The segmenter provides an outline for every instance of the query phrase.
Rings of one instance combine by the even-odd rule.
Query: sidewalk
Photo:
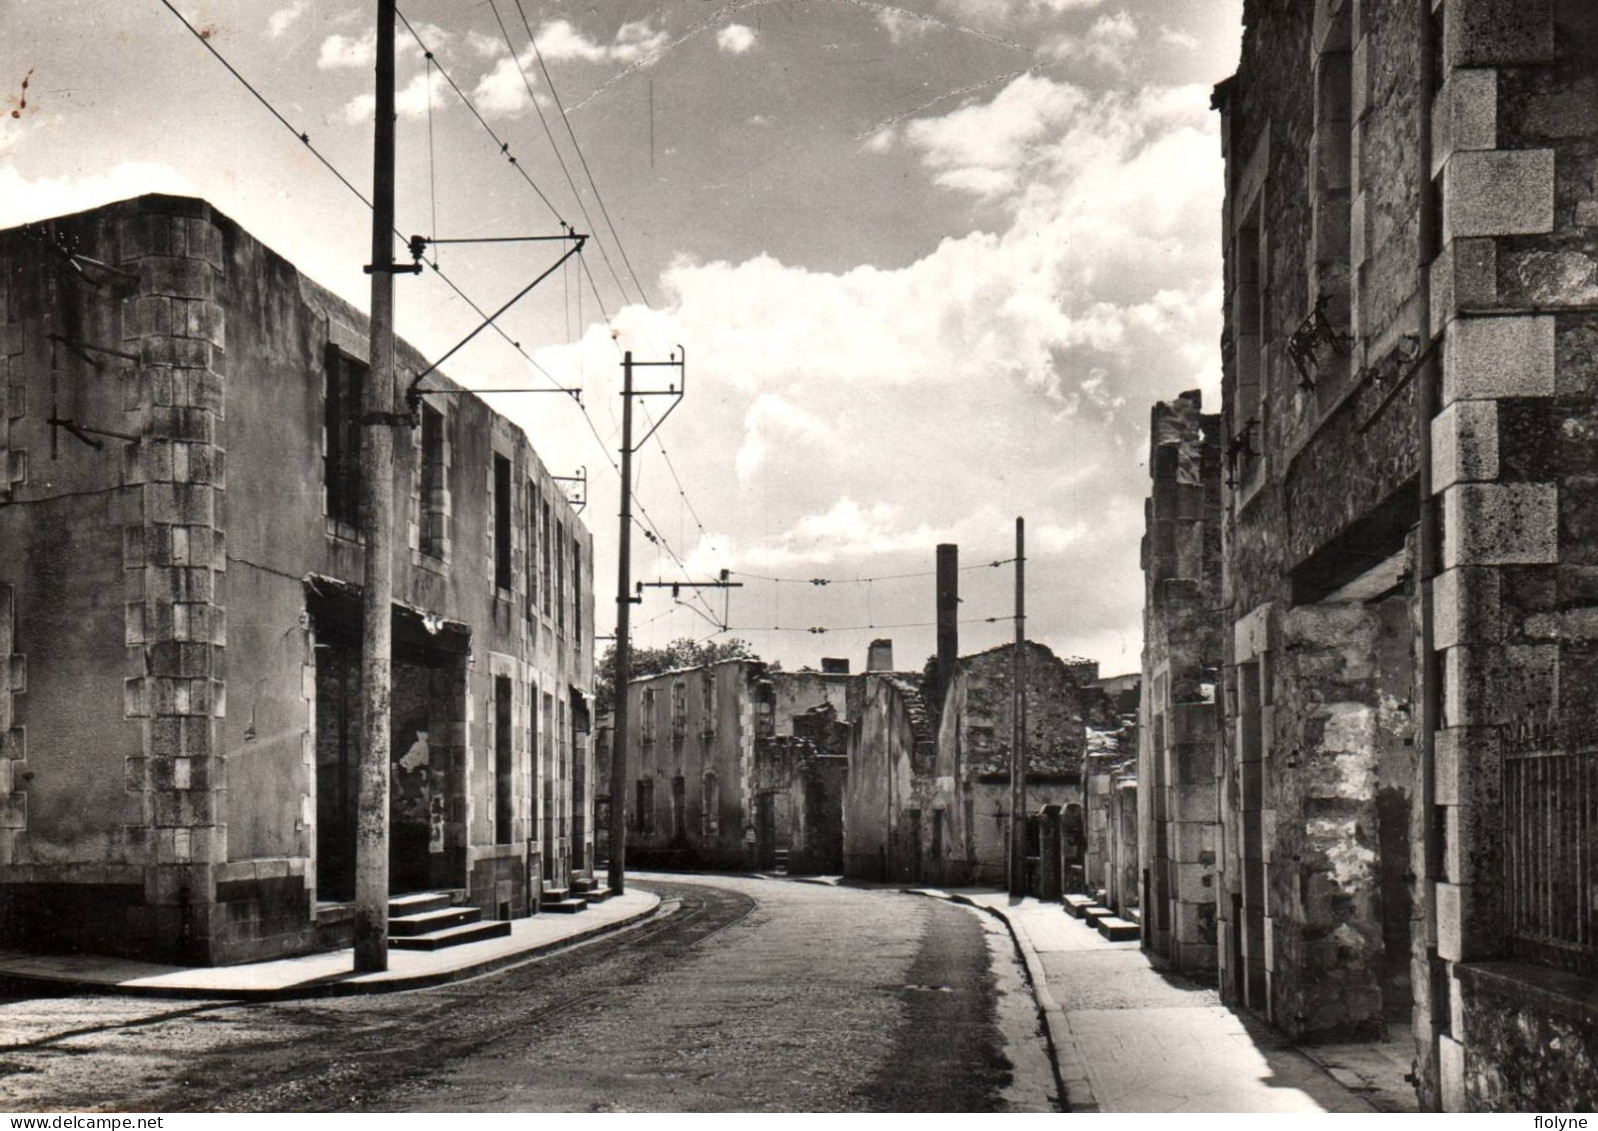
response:
[[[1111,943],[1086,923],[1067,915],[1059,903],[1012,899],[1001,891],[912,889],[921,894],[964,902],[996,914],[1009,925],[1027,964],[1054,1051],[1069,1110],[1115,1112],[1337,1112],[1416,1111],[1414,1091],[1402,1077],[1409,1069],[1411,1050],[1403,1036],[1383,1044],[1298,1048],[1264,1023],[1223,1006],[1216,991],[1154,968],[1136,941]]]
[[[634,889],[572,915],[543,914],[511,921],[511,935],[434,951],[390,950],[388,971],[355,975],[351,948],[254,964],[219,967],[178,967],[93,955],[50,956],[0,950],[0,980],[49,985],[53,990],[158,997],[270,1000],[411,990],[458,981],[531,959],[543,953],[633,925],[652,915],[661,903],[658,895]]]

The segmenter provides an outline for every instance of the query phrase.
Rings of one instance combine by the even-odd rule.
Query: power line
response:
[[[937,627],[937,621],[925,622],[915,622],[837,626],[757,625],[741,626],[722,626],[722,632],[801,632],[818,635],[836,632],[871,631],[895,629]],[[993,624],[1014,620],[1014,614],[982,618],[965,618],[958,620],[956,624]]]
[[[295,128],[282,113],[222,55],[210,41],[168,0],[161,0],[162,4],[211,54],[281,125],[302,142],[317,160],[342,184],[369,209],[373,207],[372,201],[363,193],[325,156],[312,144],[308,134]],[[424,259],[435,275],[446,284],[454,294],[467,304],[478,316],[488,322],[499,336],[510,345],[514,350],[557,388],[562,388],[561,383],[540,364],[502,327],[495,321],[488,321],[488,316],[481,306],[439,267],[435,254],[433,260]],[[663,546],[686,578],[689,574],[682,560],[670,546],[641,503],[638,508],[648,526],[639,525],[654,541]],[[585,406],[579,404],[582,416],[599,444],[602,453],[613,470],[619,475],[619,469]],[[513,157],[510,163],[516,166],[530,186],[549,204],[547,199]],[[440,68],[446,79],[467,104],[471,105],[470,101],[448,75]],[[474,115],[497,141],[498,137],[472,106]],[[395,227],[395,236],[404,241],[404,235]],[[595,296],[599,298],[598,288],[594,286]],[[593,285],[593,278],[589,274],[590,284]],[[706,605],[706,612],[712,612]],[[501,143],[503,152],[505,143]],[[488,393],[493,390],[481,390]]]
[[[646,307],[650,307],[648,296],[630,261],[601,196],[585,158],[578,144],[547,68],[524,10],[517,0],[518,10],[541,70],[559,109],[568,133],[603,216],[625,265]],[[552,203],[514,156],[510,155],[508,142],[504,141],[483,116],[470,98],[442,65],[437,63],[432,50],[401,12],[400,19],[430,63],[438,66],[439,72],[501,151],[562,225],[566,223]],[[548,140],[565,177],[591,230],[595,227],[583,203],[581,195],[560,153],[553,134],[533,92],[532,87],[515,56],[515,50],[507,28],[500,17],[497,6],[491,5],[507,47],[522,79],[529,96],[536,109]],[[682,500],[693,517],[696,525],[702,535],[709,536],[685,490],[667,451],[657,434],[655,439]],[[612,325],[612,318],[585,256],[579,255],[579,265],[588,282],[606,325]],[[586,407],[580,405],[586,422],[614,470],[619,476],[619,470],[610,456],[605,442],[591,418]],[[602,255],[625,302],[627,296],[625,289],[605,251],[604,245],[596,240]],[[664,536],[652,519],[648,519],[650,529],[640,524],[640,528],[660,539],[671,553],[669,545],[664,542]],[[550,381],[558,386],[560,382],[538,366],[540,370]],[[639,511],[647,518],[647,510],[639,503]],[[581,299],[581,286],[579,281],[578,293],[579,311]],[[672,556],[683,569],[681,561],[673,552]],[[620,346],[612,338],[613,345],[620,353]],[[579,314],[579,333],[581,333],[581,318]]]
[[[160,1],[179,21],[270,114],[303,144],[312,155],[342,184],[369,209],[373,207],[372,201],[317,149],[305,132],[299,130],[252,84],[244,77],[190,21],[167,0]],[[481,318],[487,319],[487,312],[440,268],[435,255],[433,260],[423,260],[443,282]],[[562,384],[533,358],[499,324],[493,323],[494,331],[518,352],[523,358],[556,387]],[[394,235],[403,240],[405,235],[396,227]]]
[[[652,308],[645,290],[632,266],[587,163],[553,81],[546,66],[522,4],[522,0],[514,0],[538,62],[572,144],[600,210],[630,277],[636,287],[645,306]]]
[[[730,574],[759,581],[789,584],[810,585],[818,588],[836,584],[867,584],[880,581],[934,577],[937,571],[919,571],[870,577],[814,578],[779,577],[762,575],[731,569]],[[1016,559],[1009,558],[959,567],[959,572],[997,568],[1013,563]]]
[[[200,31],[168,0],[159,1],[178,19],[197,41],[209,51],[256,99],[287,129],[301,141],[317,160],[369,208],[373,207],[372,202],[313,146],[308,134],[296,128],[246,79],[232,65]]]
[[[560,151],[546,117],[518,57],[508,29],[499,12],[496,0],[490,0],[490,8],[499,26],[508,51],[533,105],[558,164],[590,231],[597,234],[598,228],[593,223],[580,192]],[[602,256],[625,302],[627,298],[626,290],[608,255],[602,242],[597,242]]]
[[[443,66],[437,63],[434,54],[402,13],[398,12],[399,18],[428,59],[434,62],[444,79],[493,140],[500,152],[546,205],[553,216],[565,227],[565,222],[560,213],[542,190],[510,151],[509,143],[502,140],[471,99],[454,80]]]

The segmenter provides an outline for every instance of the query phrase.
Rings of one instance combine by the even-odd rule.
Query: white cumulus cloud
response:
[[[301,18],[308,9],[310,0],[296,0],[291,5],[278,9],[271,14],[268,21],[268,29],[270,37],[279,38],[295,23]]]
[[[662,29],[655,29],[647,19],[622,24],[611,43],[598,42],[566,19],[556,19],[543,24],[535,35],[539,50],[547,60],[571,60],[631,64],[656,54],[666,43],[669,35]]]
[[[724,53],[737,55],[745,53],[755,46],[757,38],[754,30],[742,24],[732,23],[719,30],[716,37],[717,47]]]

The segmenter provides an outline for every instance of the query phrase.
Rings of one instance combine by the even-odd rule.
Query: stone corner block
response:
[[[1558,560],[1558,489],[1551,483],[1511,483],[1507,484],[1457,484],[1442,492],[1444,517],[1443,566],[1446,571],[1464,565],[1555,564]]]
[[[1457,483],[1495,480],[1499,473],[1499,424],[1497,402],[1489,400],[1465,400],[1452,403],[1430,423],[1433,469],[1433,493],[1439,493]]]
[[[1502,639],[1501,573],[1494,568],[1461,567],[1446,570],[1434,579],[1431,593],[1434,621],[1435,646],[1441,650],[1467,644],[1496,643]]]
[[[1555,57],[1555,0],[1451,0],[1444,6],[1443,49],[1444,69],[1547,62]]]
[[[1556,319],[1550,315],[1519,315],[1506,317],[1460,318],[1448,323],[1442,383],[1442,401],[1445,406],[1455,401],[1553,395],[1556,390]]]
[[[1433,178],[1439,174],[1450,157],[1456,152],[1492,150],[1498,146],[1498,72],[1488,67],[1451,71],[1433,103]]]
[[[1463,311],[1491,309],[1498,304],[1498,261],[1496,241],[1490,238],[1464,238],[1449,241],[1430,266],[1430,324],[1439,331]]]
[[[1545,234],[1553,232],[1555,205],[1555,151],[1546,149],[1466,151],[1454,153],[1447,162],[1443,174],[1443,241],[1464,237]]]

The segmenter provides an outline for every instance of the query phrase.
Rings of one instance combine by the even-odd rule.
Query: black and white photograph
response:
[[[1517,1114],[1548,1131],[1577,1131],[1598,1107],[1598,3],[1575,0],[0,0],[0,1111],[12,1127],[142,1130],[230,1114],[1027,1113]]]

